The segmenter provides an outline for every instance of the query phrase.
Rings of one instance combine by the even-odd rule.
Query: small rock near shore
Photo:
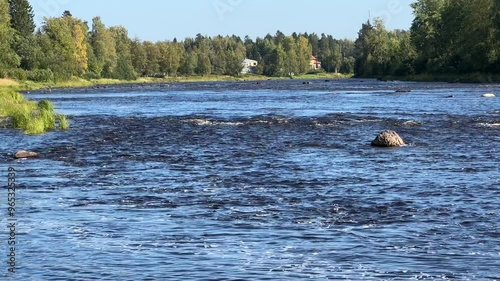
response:
[[[14,125],[14,119],[11,117],[0,117],[0,128],[12,128]]]
[[[379,147],[398,147],[403,146],[406,144],[405,143],[401,137],[394,131],[388,130],[386,130],[379,134],[371,144],[372,146]]]
[[[491,93],[485,93],[487,94],[483,94],[482,97],[488,98],[492,98],[496,97],[495,94]]]
[[[38,157],[38,153],[29,151],[21,150],[14,155],[14,158],[19,159],[34,158]]]

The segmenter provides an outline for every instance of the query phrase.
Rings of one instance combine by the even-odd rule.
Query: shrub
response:
[[[6,78],[7,76],[7,75],[6,71],[2,70],[0,70],[0,79]]]
[[[83,74],[82,78],[86,80],[100,79],[101,77],[100,75],[94,72],[85,72],[87,73]]]
[[[29,71],[28,74],[28,80],[30,80],[36,82],[50,82],[54,81],[54,74],[51,70],[43,69],[36,69],[38,70]]]
[[[0,116],[9,116],[13,118],[14,127],[24,130],[28,134],[41,134],[49,130],[56,129],[57,127],[61,129],[67,129],[69,126],[65,116],[61,115],[56,115],[54,112],[54,106],[50,101],[44,100],[40,101],[38,104],[34,102],[26,100],[24,98],[21,94],[14,92],[0,92]]]
[[[63,114],[59,114],[55,116],[58,122],[58,128],[61,130],[67,130],[69,127],[69,123],[66,117],[67,116],[61,115]]]
[[[53,103],[47,100],[43,100],[38,103],[38,108],[41,110],[45,110],[50,112],[54,112],[54,107]]]
[[[8,71],[7,72],[7,76],[12,79],[20,81],[26,81],[28,77],[27,73],[25,70],[19,69],[12,69]]]

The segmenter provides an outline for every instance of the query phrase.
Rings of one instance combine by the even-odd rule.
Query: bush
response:
[[[12,69],[7,72],[7,76],[12,79],[20,81],[26,81],[28,77],[27,73],[25,70],[19,69]]]
[[[46,100],[43,100],[38,103],[38,108],[41,110],[45,110],[50,112],[54,112],[54,106],[50,101]]]
[[[6,78],[7,76],[7,74],[4,70],[0,70],[0,79]]]
[[[29,71],[28,74],[28,80],[30,80],[36,82],[50,82],[54,81],[54,75],[52,71],[51,70],[41,69],[36,69],[38,70]]]
[[[66,117],[67,116],[61,115],[63,114],[59,114],[55,116],[58,122],[58,128],[61,130],[67,130],[69,127],[69,123]]]
[[[37,103],[31,101],[25,100],[21,94],[14,92],[4,92],[0,91],[0,116],[9,116],[13,118],[14,123],[14,127],[24,130],[28,134],[42,134],[48,130],[52,130],[58,128],[66,130],[69,126],[65,116],[61,115],[56,115],[54,112],[54,105],[49,101],[44,100]]]
[[[100,75],[94,72],[86,72],[86,73],[82,75],[82,78],[86,80],[100,79],[101,77]]]

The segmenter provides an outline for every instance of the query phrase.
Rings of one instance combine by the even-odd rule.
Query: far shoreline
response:
[[[63,89],[100,87],[136,84],[186,83],[215,82],[276,81],[285,80],[290,80],[290,77],[272,77],[261,75],[231,76],[217,75],[210,75],[208,76],[192,76],[186,77],[182,76],[161,78],[143,77],[133,80],[101,79],[96,79],[88,80],[81,78],[75,78],[69,81],[57,82],[48,82],[42,83],[30,81],[18,81],[7,79],[3,79],[3,83],[0,84],[0,90],[10,90],[25,93],[31,91]],[[429,82],[479,84],[496,84],[500,83],[500,75],[496,75],[479,73],[458,75],[454,74],[426,74],[402,76],[360,77],[349,74],[323,73],[307,74],[293,77],[293,80],[319,80],[323,79],[327,80],[340,79],[374,79],[385,82],[393,81],[410,82]]]

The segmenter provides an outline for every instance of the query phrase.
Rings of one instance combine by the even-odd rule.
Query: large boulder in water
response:
[[[21,150],[14,155],[14,158],[19,159],[34,158],[38,157],[38,153],[29,151]]]
[[[395,131],[387,130],[379,134],[374,141],[373,140],[371,144],[372,146],[381,147],[397,147],[404,146],[405,144],[403,140]]]

